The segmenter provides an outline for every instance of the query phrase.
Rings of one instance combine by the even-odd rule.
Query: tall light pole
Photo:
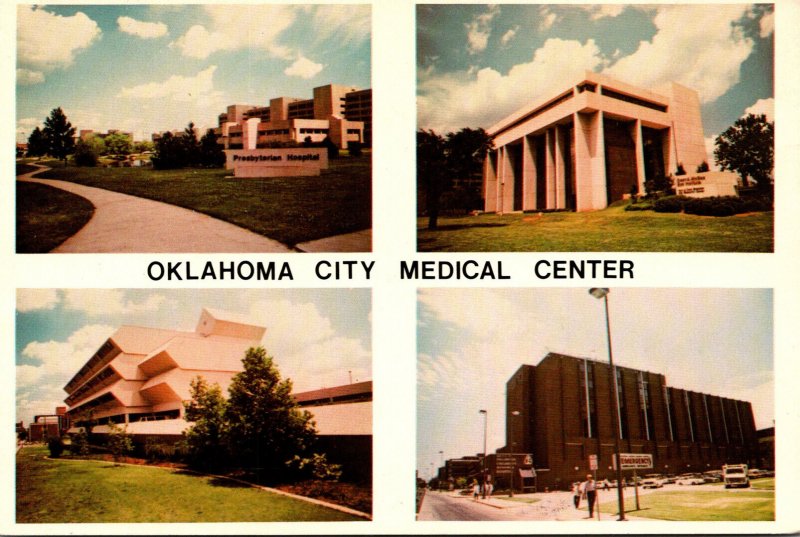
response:
[[[484,430],[483,453],[482,476],[482,496],[485,500],[486,496],[486,478],[487,450],[487,432],[488,414],[488,410],[482,409],[478,412],[484,415]]]
[[[624,498],[622,484],[622,473],[620,461],[620,446],[621,426],[619,414],[619,396],[617,376],[613,360],[608,303],[609,288],[592,288],[588,291],[592,296],[598,299],[604,299],[606,321],[607,335],[608,353],[610,368],[610,372],[613,382],[609,384],[613,392],[613,397],[609,398],[614,401],[614,408],[612,412],[614,424],[614,441],[616,461],[617,489],[618,497],[619,521],[625,521]]]

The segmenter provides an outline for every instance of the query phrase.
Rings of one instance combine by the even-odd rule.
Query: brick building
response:
[[[538,488],[563,489],[587,475],[589,455],[596,454],[599,459],[598,477],[613,479],[612,456],[614,452],[613,384],[608,363],[549,352],[536,366],[522,365],[507,383],[506,446],[498,452],[532,453]],[[754,463],[758,454],[755,424],[751,403],[667,386],[665,375],[616,366],[620,404],[618,412],[621,424],[620,450],[624,453],[651,453],[654,460],[654,472],[676,474],[718,469],[725,463]]]

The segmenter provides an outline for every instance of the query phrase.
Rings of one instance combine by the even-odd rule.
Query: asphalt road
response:
[[[428,491],[425,495],[417,520],[446,521],[480,521],[509,520],[506,510],[496,508],[473,500],[471,496],[455,497],[443,493]]]

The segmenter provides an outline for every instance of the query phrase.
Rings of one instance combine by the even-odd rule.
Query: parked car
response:
[[[661,480],[657,478],[645,478],[641,484],[642,488],[660,488],[664,486]]]
[[[718,483],[722,481],[721,476],[715,471],[704,472],[703,477],[705,483]]]
[[[672,484],[676,483],[676,477],[673,475],[665,475],[662,480],[663,484]]]
[[[679,476],[676,481],[678,485],[701,485],[706,483],[703,478],[697,474],[686,474]]]

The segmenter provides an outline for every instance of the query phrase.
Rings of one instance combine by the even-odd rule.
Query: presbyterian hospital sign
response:
[[[272,149],[232,150],[226,150],[226,169],[234,171],[234,176],[247,178],[264,177],[303,176],[319,176],[322,169],[328,168],[327,148],[274,148]]]

